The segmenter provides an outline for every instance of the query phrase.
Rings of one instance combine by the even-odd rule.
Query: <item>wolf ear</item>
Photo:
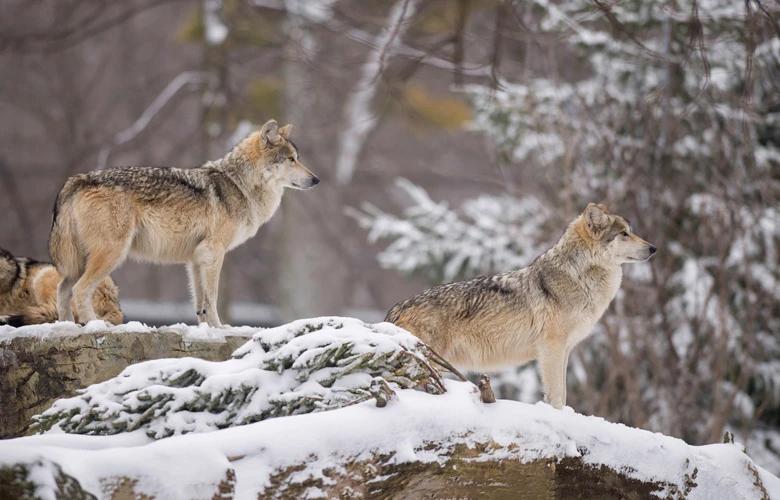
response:
[[[288,124],[283,127],[279,129],[279,135],[286,140],[289,140],[293,127],[291,124]]]
[[[593,203],[589,203],[584,212],[584,216],[588,230],[595,239],[600,239],[609,226],[610,220],[605,206],[600,204]]]
[[[264,144],[266,147],[271,146],[275,146],[281,143],[282,139],[278,125],[276,121],[272,119],[265,123],[260,130],[260,134]]]

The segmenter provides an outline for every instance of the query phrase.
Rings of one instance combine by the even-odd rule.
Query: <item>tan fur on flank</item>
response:
[[[50,254],[63,278],[59,286],[58,309],[60,319],[69,319],[71,294],[80,318],[87,321],[95,316],[90,299],[97,284],[119,266],[127,257],[159,263],[178,263],[187,265],[198,321],[214,326],[221,326],[216,307],[219,277],[225,253],[252,237],[279,207],[284,188],[309,189],[320,180],[299,161],[297,147],[289,140],[292,126],[280,127],[272,120],[244,140],[221,159],[191,169],[139,167],[100,170],[74,176],[67,181],[58,195],[50,241]]]
[[[55,322],[57,318],[56,299],[57,289],[61,277],[53,265],[24,258],[15,257],[5,250],[0,249],[0,322],[17,326]],[[113,324],[120,324],[124,319],[118,303],[118,290],[110,277],[106,277],[98,286],[93,297],[93,306],[98,318]]]
[[[528,267],[506,273],[438,286],[396,305],[389,311],[386,320],[410,331],[456,366],[474,370],[491,370],[538,360],[547,402],[560,409],[566,402],[565,378],[569,356],[574,347],[588,336],[616,294],[622,279],[621,264],[646,260],[656,251],[654,246],[633,234],[625,218],[609,213],[603,205],[591,204],[569,226],[557,244],[539,257]]]

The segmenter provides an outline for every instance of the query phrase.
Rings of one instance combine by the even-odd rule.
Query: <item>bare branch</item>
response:
[[[137,119],[130,126],[116,134],[110,143],[102,147],[98,155],[97,168],[105,168],[112,150],[131,141],[135,138],[150,124],[153,119],[161,110],[179,91],[188,86],[198,87],[204,84],[208,79],[208,74],[196,71],[186,71],[175,77],[151,103]]]
[[[459,64],[444,58],[435,56],[429,51],[421,50],[404,43],[398,38],[392,54],[413,59],[422,64],[448,71],[459,72],[464,75],[476,77],[491,77],[491,72],[488,64],[480,63],[467,63],[463,62]],[[367,31],[355,27],[347,23],[334,19],[324,22],[320,19],[307,18],[306,21],[315,23],[333,33],[337,33],[355,42],[373,49],[377,49],[377,43],[375,35]],[[285,7],[282,3],[274,0],[251,0],[251,4],[259,8],[284,11]],[[305,12],[292,13],[288,12],[288,15],[298,15],[305,16]]]
[[[394,53],[398,40],[403,36],[408,25],[408,20],[415,12],[418,0],[398,0],[388,15],[388,24],[376,38],[374,44],[376,48],[370,52],[361,70],[361,76],[352,93],[347,100],[345,115],[345,125],[342,129],[338,157],[336,163],[336,179],[341,184],[347,184],[353,176],[358,157],[368,135],[375,125],[376,119],[370,107],[377,90],[383,69],[383,60]]]
[[[130,6],[113,15],[109,15],[106,19],[101,19],[101,15],[106,11],[105,6],[101,3],[96,8],[73,25],[67,27],[54,32],[48,31],[41,33],[31,33],[14,36],[0,36],[0,50],[15,50],[19,52],[58,52],[72,47],[123,23],[143,12],[167,3],[180,2],[184,0],[150,0],[142,4]]]

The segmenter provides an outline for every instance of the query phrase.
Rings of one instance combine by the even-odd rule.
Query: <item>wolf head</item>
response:
[[[262,177],[267,181],[275,182],[284,187],[303,190],[311,188],[320,182],[319,178],[300,162],[297,147],[290,139],[292,124],[280,128],[275,120],[270,120],[262,126],[260,130],[253,133],[238,146],[244,156],[257,168],[262,169]]]
[[[600,204],[590,203],[579,217],[578,225],[582,228],[579,232],[591,241],[596,249],[608,260],[619,264],[631,262],[638,262],[648,260],[656,251],[656,247],[633,233],[628,221],[619,215],[609,213],[605,206]]]
[[[0,293],[6,293],[12,289],[15,282],[18,277],[20,271],[18,262],[11,253],[4,249],[0,248]]]

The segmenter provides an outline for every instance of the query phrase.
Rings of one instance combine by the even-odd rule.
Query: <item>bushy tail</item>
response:
[[[76,278],[83,273],[84,257],[78,242],[76,223],[72,214],[72,189],[68,180],[58,195],[54,206],[52,226],[49,241],[49,252],[52,262],[62,277]]]

